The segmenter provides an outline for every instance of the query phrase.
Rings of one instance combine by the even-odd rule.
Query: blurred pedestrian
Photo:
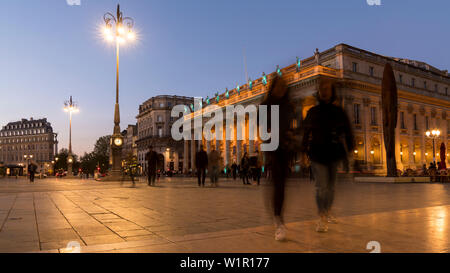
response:
[[[233,180],[236,180],[237,173],[237,169],[238,167],[236,163],[237,162],[233,162],[233,165],[232,163],[231,168]]]
[[[247,154],[247,152],[245,152],[241,160],[240,169],[240,174],[244,185],[250,185],[248,177],[249,175],[249,167],[250,169],[249,162],[249,158]]]
[[[33,163],[35,162],[30,162],[29,166],[28,167],[28,171],[30,176],[29,178],[31,183],[34,183],[35,175],[37,169],[37,165],[35,164]]]
[[[213,146],[209,155],[208,156],[208,173],[210,174],[211,184],[213,186],[217,186],[219,173],[220,171],[220,164],[221,160],[219,152],[217,150],[216,151],[214,146]]]
[[[291,143],[293,140],[293,133],[290,124],[295,117],[294,114],[294,108],[289,99],[289,91],[283,78],[276,76],[273,80],[268,93],[261,105],[274,106],[279,106],[279,145],[277,149],[273,151],[267,152],[268,165],[270,166],[270,172],[271,182],[273,186],[272,198],[273,204],[274,223],[276,228],[275,235],[275,240],[284,240],[286,235],[286,229],[284,225],[283,212],[283,208],[285,193],[285,184],[288,172],[288,167],[290,158],[293,154],[290,150]],[[268,108],[268,128],[271,129],[271,118],[270,116],[271,110]]]
[[[148,168],[147,172],[148,176],[148,186],[155,186],[155,182],[157,173],[158,157],[156,152],[154,151],[152,146],[149,146],[148,149],[149,150],[146,154],[146,157]]]
[[[328,232],[328,223],[337,223],[336,218],[331,214],[331,210],[334,198],[335,185],[337,169],[338,164],[344,160],[353,149],[353,136],[349,120],[344,110],[340,107],[334,104],[336,97],[336,92],[334,84],[331,80],[321,80],[319,84],[319,88],[317,96],[318,101],[318,105],[311,108],[308,112],[304,122],[304,133],[303,137],[302,150],[306,152],[311,162],[312,171],[316,186],[316,201],[320,218],[315,231],[322,232]]]
[[[196,154],[196,158],[195,166],[197,167],[198,183],[199,188],[200,186],[204,187],[205,183],[206,171],[207,166],[208,168],[208,156],[205,150],[204,149],[203,145],[200,145],[200,149],[199,150]]]

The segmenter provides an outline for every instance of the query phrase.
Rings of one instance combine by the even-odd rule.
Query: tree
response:
[[[83,172],[91,174],[93,174],[97,166],[97,164],[94,153],[92,152],[90,153],[85,153],[80,159],[80,166]]]
[[[64,148],[59,151],[59,153],[54,157],[59,159],[56,161],[55,162],[55,168],[56,172],[58,170],[64,169],[62,170],[67,170],[67,163],[68,153],[68,149]],[[80,162],[78,161],[78,157],[76,154],[72,154],[73,158],[73,164],[72,162],[73,170],[76,171],[77,171],[80,165]]]
[[[397,170],[395,154],[395,131],[397,123],[398,100],[397,89],[394,73],[392,67],[389,63],[386,63],[383,74],[382,85],[381,89],[382,101],[383,132],[384,142],[386,151],[387,173],[387,177],[397,177]]]
[[[110,144],[110,140],[111,136],[110,135],[106,135],[99,138],[96,142],[93,153],[94,160],[96,161],[96,166],[100,167],[100,172],[104,173],[108,170],[109,166]]]

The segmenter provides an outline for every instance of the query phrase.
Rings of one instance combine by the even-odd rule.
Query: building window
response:
[[[414,130],[418,130],[417,121],[417,114],[413,114],[413,120],[414,126]]]
[[[428,82],[424,81],[424,89],[427,89],[427,83]]]
[[[412,78],[411,81],[411,86],[414,87],[415,87],[415,78]]]
[[[429,120],[428,115],[425,119],[426,130],[429,130]]]
[[[158,136],[161,137],[163,136],[163,131],[161,127],[158,127]]]
[[[356,62],[353,62],[352,65],[352,71],[354,72],[358,72],[358,66]]]
[[[372,78],[374,75],[374,67],[370,66],[372,67],[369,67],[369,73]]]
[[[439,85],[435,84],[435,92],[438,92],[438,86]]]
[[[405,125],[404,112],[400,112],[401,125],[401,129],[406,129]]]
[[[354,104],[354,123],[356,124],[360,124],[360,104]]]
[[[157,117],[157,121],[160,122],[162,122],[162,116],[158,115]]]
[[[164,103],[160,103],[160,108],[163,108],[164,107]]]
[[[377,116],[376,107],[371,107],[371,125],[377,125]]]
[[[446,87],[445,90],[445,95],[448,95],[448,87]]]
[[[399,74],[399,82],[402,83],[403,83],[403,78],[402,74]]]

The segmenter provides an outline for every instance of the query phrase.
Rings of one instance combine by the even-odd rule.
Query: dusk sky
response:
[[[282,67],[295,62],[296,56],[303,58],[311,56],[317,47],[321,52],[342,42],[383,55],[414,59],[426,62],[442,70],[450,68],[450,56],[449,51],[450,1],[417,1],[381,0],[381,6],[369,6],[365,0],[315,1],[217,0],[128,0],[120,2],[123,14],[134,18],[139,38],[134,44],[121,46],[120,98],[122,131],[129,124],[135,124],[139,105],[149,98],[158,95],[210,96],[245,83],[245,74],[243,53],[245,48],[249,78],[256,79],[263,73],[272,73],[278,64]],[[118,0],[81,0],[81,6],[69,6],[65,0],[3,0],[0,27],[2,42],[0,46],[0,126],[25,118],[47,118],[59,136],[59,149],[68,147],[68,116],[63,110],[63,104],[72,94],[81,111],[73,117],[73,151],[78,154],[91,151],[97,138],[112,133],[115,92],[115,48],[103,39],[100,30],[105,12],[115,12]]]

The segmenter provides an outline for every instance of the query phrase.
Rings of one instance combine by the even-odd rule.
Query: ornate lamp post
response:
[[[439,137],[440,135],[440,131],[437,129],[433,130],[429,130],[425,132],[426,136],[432,139],[433,151],[433,162],[436,166],[436,160],[435,143],[435,139]]]
[[[25,172],[27,176],[28,174],[28,167],[30,162],[33,157],[33,155],[30,155],[26,154],[25,153],[24,158],[26,162],[26,168]]]
[[[72,149],[71,139],[72,123],[72,114],[75,113],[79,112],[79,110],[76,103],[73,102],[72,97],[70,95],[70,99],[64,103],[65,107],[64,106],[64,111],[69,113],[69,147],[67,161],[68,170],[66,171],[68,172],[67,176],[69,177],[73,176],[72,167],[73,162]]]
[[[124,17],[120,9],[120,4],[117,7],[117,12],[116,16],[108,12],[103,16],[105,23],[104,32],[106,40],[111,42],[115,42],[116,46],[116,99],[114,117],[114,128],[110,143],[111,148],[110,151],[110,163],[112,166],[110,179],[114,179],[121,175],[121,162],[123,139],[120,130],[119,92],[119,54],[120,44],[124,44],[126,40],[135,40],[135,35],[133,31],[134,21],[131,17]]]

